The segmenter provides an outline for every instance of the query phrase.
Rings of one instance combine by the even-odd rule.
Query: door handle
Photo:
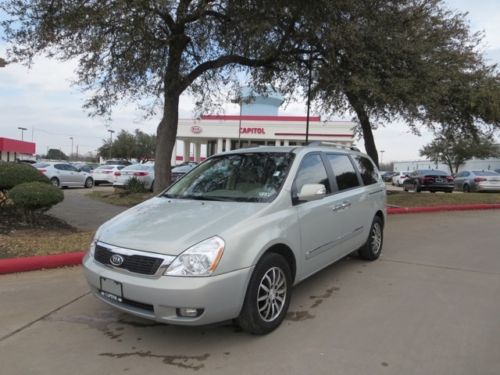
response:
[[[342,210],[350,207],[351,205],[351,203],[347,201],[345,201],[341,204],[335,205],[332,209],[334,212]]]

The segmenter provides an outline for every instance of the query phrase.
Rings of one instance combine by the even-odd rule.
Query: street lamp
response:
[[[26,132],[27,128],[23,127],[18,127],[19,130],[21,130],[21,137],[23,142],[23,134],[25,130]]]
[[[109,155],[109,159],[111,159],[112,155],[112,145],[113,139],[112,141],[113,135],[113,134],[115,131],[111,129],[106,130],[110,133],[110,146]]]
[[[71,147],[70,160],[73,154],[73,145],[74,139],[73,137],[69,137],[69,138],[71,141]]]

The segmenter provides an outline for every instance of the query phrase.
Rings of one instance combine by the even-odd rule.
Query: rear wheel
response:
[[[250,333],[258,335],[266,334],[272,331],[280,325],[286,315],[290,303],[292,279],[290,267],[288,263],[281,255],[274,253],[266,253],[257,264],[255,268],[249,283],[242,310],[236,321],[242,329]]]
[[[470,192],[471,190],[469,185],[468,184],[464,184],[463,187],[463,192],[466,193]]]
[[[50,179],[50,181],[52,185],[56,187],[60,187],[60,182],[58,178],[54,177]]]
[[[371,226],[368,238],[366,242],[358,251],[359,255],[362,259],[372,261],[378,259],[382,251],[383,243],[383,224],[382,220],[379,216],[375,216]]]

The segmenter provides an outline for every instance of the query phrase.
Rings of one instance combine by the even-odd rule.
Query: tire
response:
[[[383,224],[382,220],[379,216],[375,216],[372,223],[367,241],[358,251],[359,256],[364,260],[373,261],[379,258],[382,251],[383,243]]]
[[[407,187],[405,186],[407,185],[403,185],[403,189],[406,193],[407,192],[409,191]]]
[[[463,187],[463,192],[466,193],[470,193],[471,191],[470,186],[468,184],[464,184]]]
[[[155,181],[153,179],[153,181],[150,188],[150,192],[153,192],[154,190],[154,185]]]
[[[437,191],[433,190],[430,190],[430,193],[435,193]]]
[[[451,193],[454,191],[452,190],[446,190],[445,193]]]
[[[84,187],[87,188],[92,188],[94,185],[93,179],[90,177],[88,177],[85,181]]]
[[[94,186],[99,186],[100,183],[96,181],[94,181]]]
[[[51,184],[56,187],[60,187],[60,182],[58,178],[54,177],[50,179]]]
[[[291,296],[291,288],[292,280],[290,267],[288,263],[281,255],[274,253],[267,253],[258,262],[254,270],[248,286],[243,306],[237,321],[238,325],[245,331],[255,335],[264,335],[274,330],[281,324],[287,313]],[[270,306],[271,311],[265,307]],[[281,300],[276,297],[281,296]]]

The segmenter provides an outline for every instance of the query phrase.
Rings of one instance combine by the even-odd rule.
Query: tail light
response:
[[[481,177],[475,177],[474,180],[474,182],[479,183],[477,182],[487,181],[487,178]]]
[[[137,176],[147,176],[148,174],[148,172],[134,172],[134,174],[132,175]]]
[[[448,182],[453,182],[454,181],[454,177],[452,176],[447,176],[446,178]]]
[[[114,171],[114,176],[121,176],[121,172],[120,171],[116,171],[115,173]]]
[[[38,169],[38,171],[42,174],[48,171],[45,169]]]

